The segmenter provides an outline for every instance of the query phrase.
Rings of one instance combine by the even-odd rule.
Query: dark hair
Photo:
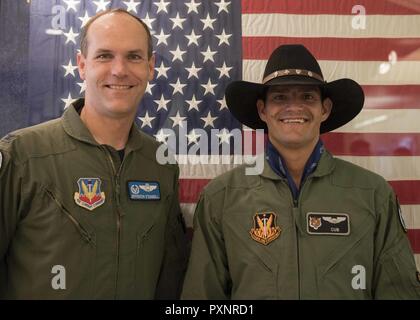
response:
[[[92,17],[82,29],[81,33],[80,44],[81,53],[85,56],[87,55],[87,50],[88,46],[87,35],[89,28],[95,20],[102,16],[113,13],[121,13],[126,14],[137,20],[144,28],[146,32],[148,39],[148,50],[147,54],[149,59],[151,58],[153,51],[153,46],[152,39],[150,31],[148,27],[141,19],[136,16],[125,10],[120,8],[112,9],[103,11],[99,13]]]

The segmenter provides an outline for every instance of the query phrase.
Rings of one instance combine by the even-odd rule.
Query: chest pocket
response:
[[[136,295],[142,299],[153,299],[156,286],[165,252],[165,243],[168,231],[168,221],[169,215],[177,213],[170,211],[173,194],[167,194],[162,196],[160,200],[156,201],[139,201],[135,206],[138,215],[143,215],[142,224],[137,223],[136,234],[136,249],[135,272],[135,281]]]
[[[268,247],[259,243],[252,239],[250,232],[252,226],[253,216],[243,213],[236,212],[224,215],[223,221],[225,242],[229,265],[229,269],[232,279],[232,299],[277,299],[278,265],[272,257],[272,251],[279,239],[274,240]]]
[[[369,216],[360,223],[351,226],[351,234],[347,236],[337,236],[313,235],[306,238],[308,242],[312,242],[312,246],[318,246],[319,248],[310,250],[314,253],[322,251],[328,252],[321,257],[322,260],[316,268],[316,277],[319,297],[326,299],[371,299],[371,289],[372,269],[374,244],[373,237],[374,220]]]
[[[13,246],[11,260],[11,269],[15,263],[17,269],[21,269],[19,281],[30,284],[25,289],[24,296],[28,298],[45,299],[61,299],[72,298],[85,299],[92,298],[96,249],[96,239],[93,228],[76,218],[74,214],[66,208],[57,194],[46,188],[41,188],[34,197],[30,211],[20,223]]]

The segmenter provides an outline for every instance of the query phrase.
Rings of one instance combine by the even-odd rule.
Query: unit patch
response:
[[[128,192],[130,200],[160,200],[161,197],[160,192],[160,187],[158,182],[148,181],[128,181]]]
[[[105,201],[105,193],[101,191],[101,180],[98,178],[79,178],[77,182],[79,190],[79,192],[75,192],[74,197],[76,204],[82,207],[91,211],[102,205]]]
[[[251,228],[250,233],[251,237],[256,241],[262,244],[267,245],[279,237],[281,231],[280,227],[276,225],[276,214],[273,212],[265,212],[261,213],[255,213],[253,221],[253,228]]]
[[[307,233],[315,235],[350,235],[350,223],[348,214],[328,213],[323,213],[307,212]]]

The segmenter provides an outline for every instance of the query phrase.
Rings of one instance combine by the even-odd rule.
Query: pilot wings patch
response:
[[[159,182],[151,181],[129,181],[127,185],[128,187],[128,193],[130,200],[160,200],[161,196]]]
[[[307,233],[313,235],[350,235],[350,219],[348,214],[340,213],[324,213],[308,212],[306,220],[307,222]]]

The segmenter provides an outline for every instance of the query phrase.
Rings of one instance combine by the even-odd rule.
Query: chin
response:
[[[137,109],[137,105],[135,106],[131,104],[125,103],[126,104],[121,103],[111,104],[106,108],[109,112],[116,114],[128,114],[134,112],[132,111]]]

